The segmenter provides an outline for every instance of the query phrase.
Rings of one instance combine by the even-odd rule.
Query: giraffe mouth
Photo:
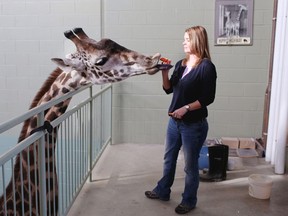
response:
[[[146,74],[146,71],[139,71],[137,72],[131,73],[130,76],[135,76],[139,75]]]
[[[152,58],[154,61],[154,65],[151,67],[147,69],[147,74],[152,75],[156,73],[161,70],[168,70],[172,68],[174,66],[169,64],[170,62],[171,61],[167,62],[166,63],[166,58],[162,58],[162,59],[160,57],[162,56],[158,53],[156,53]],[[159,59],[161,62],[163,63],[159,63]],[[163,59],[165,59],[165,60],[162,60]]]
[[[160,71],[161,70],[168,70],[172,68],[173,66],[174,65],[166,64],[157,64],[152,67],[147,69],[147,74],[152,75]]]
[[[168,70],[172,68],[173,66],[174,65],[166,64],[156,64],[158,65],[154,66],[160,70]]]

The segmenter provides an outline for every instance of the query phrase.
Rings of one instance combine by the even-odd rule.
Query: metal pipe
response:
[[[75,91],[70,92],[64,95],[51,100],[39,106],[33,108],[21,115],[17,117],[11,119],[5,122],[0,124],[0,134],[8,130],[30,118],[39,113],[43,110],[49,109],[51,107],[58,104],[63,101],[67,99],[71,98],[75,95],[82,91],[83,91],[91,86],[92,84],[85,86]],[[104,91],[108,88],[110,87],[108,85],[108,87],[102,90],[102,92],[99,92],[97,95],[101,94]]]
[[[104,36],[104,25],[105,27],[104,22],[104,1],[102,0],[100,0],[100,38],[102,39]]]
[[[89,134],[90,132],[89,141],[89,173],[90,171],[89,177],[89,181],[92,182],[92,173],[93,161],[92,157],[93,159],[93,154],[92,149],[93,151],[92,146],[93,148],[92,141],[93,137],[92,133],[93,123],[93,102],[91,99],[90,104],[90,117]],[[90,98],[92,98],[93,94],[92,87],[90,87]]]
[[[275,40],[276,28],[277,14],[278,0],[274,0],[273,12],[272,25],[272,33],[271,40],[270,53],[269,70],[268,83],[265,94],[264,109],[263,116],[262,135],[263,142],[264,146],[263,146],[266,150],[267,142],[268,125],[269,117],[270,106],[271,94],[272,79],[273,73],[273,62],[274,56]]]
[[[6,190],[5,176],[5,172],[4,165],[1,166],[3,181],[2,180],[3,191],[4,205],[4,211],[6,214],[7,210],[7,206],[6,201],[7,203]]]
[[[39,151],[38,155],[39,167],[39,177],[40,199],[40,215],[42,216],[46,216],[47,214],[46,191],[46,181],[45,162],[45,138],[46,137],[42,136],[39,141]],[[44,112],[40,112],[42,113],[39,113],[38,118],[39,120],[38,125],[43,125],[44,123]]]
[[[111,90],[110,98],[111,102],[109,103],[111,103],[110,110],[110,119],[111,117],[110,122],[110,127],[111,141],[110,139],[111,143],[110,143],[112,146],[113,142],[113,137],[112,133],[113,127],[113,116],[114,118],[113,113],[113,87],[111,84],[111,87],[110,92]]]
[[[278,21],[277,19],[278,25],[276,35],[277,39],[276,40],[276,47],[277,53],[275,53],[275,59],[277,59],[277,69],[274,68],[275,71],[277,71],[279,78],[278,86],[280,86],[280,90],[277,95],[279,101],[277,105],[278,120],[275,130],[278,133],[275,133],[275,174],[285,174],[285,165],[286,147],[288,131],[288,104],[287,97],[288,85],[287,87],[288,79],[288,65],[286,59],[288,55],[287,46],[285,46],[287,41],[288,30],[287,25],[287,14],[288,4],[286,0],[281,0],[278,6]],[[273,83],[274,86],[274,80]]]

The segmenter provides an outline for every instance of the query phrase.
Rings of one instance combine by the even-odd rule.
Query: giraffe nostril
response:
[[[128,62],[123,64],[126,66],[131,66],[135,64],[135,62]]]
[[[146,63],[151,63],[152,62],[152,58],[148,57],[144,57],[146,58],[144,59]]]

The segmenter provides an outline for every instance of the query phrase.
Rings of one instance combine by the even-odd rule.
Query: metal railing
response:
[[[11,148],[0,156],[0,195],[5,204],[0,207],[0,215],[6,215],[9,200],[14,206],[14,210],[21,208],[22,215],[39,215],[43,216],[48,215],[66,215],[84,184],[88,179],[92,179],[92,170],[107,144],[111,143],[112,99],[112,85],[109,85],[94,93],[92,87],[88,86],[60,97],[52,100],[38,107],[32,109],[20,116],[0,125],[0,135],[20,125],[26,120],[36,115],[38,116],[38,124],[43,126],[44,120],[44,111],[60,103],[85,90],[89,91],[89,96],[84,101],[69,109],[61,116],[50,122],[56,132],[56,137],[44,131],[40,131],[33,134]],[[18,206],[16,199],[28,200],[28,203],[36,202],[36,209],[26,206],[25,202],[21,202],[21,206]],[[55,151],[45,151],[45,142],[49,142],[55,145]],[[22,161],[25,157],[26,164],[15,167],[17,159]],[[8,183],[13,195],[8,197],[7,191]],[[34,191],[34,185],[39,185],[40,192]],[[44,160],[48,158],[56,158],[51,163]],[[17,187],[20,187],[21,195],[15,193]],[[58,184],[58,191],[54,189],[55,184]],[[58,177],[54,177],[55,169]],[[0,145],[3,144],[0,137]],[[20,171],[15,172],[16,168]],[[46,179],[52,179],[50,182]]]

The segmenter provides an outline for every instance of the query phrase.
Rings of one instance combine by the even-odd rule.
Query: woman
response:
[[[171,187],[174,181],[177,159],[180,148],[182,147],[184,155],[185,167],[185,185],[181,203],[175,209],[176,213],[181,214],[187,213],[196,207],[197,199],[197,192],[199,184],[199,180],[198,159],[201,148],[207,136],[208,130],[208,124],[206,118],[208,114],[207,106],[214,101],[216,88],[216,80],[217,76],[215,67],[211,60],[209,49],[207,32],[203,26],[196,26],[186,29],[184,35],[184,39],[183,46],[186,57],[176,63],[174,71],[170,79],[168,78],[168,70],[162,70],[163,88],[167,94],[173,93],[172,99],[168,113],[170,117],[167,130],[163,172],[163,176],[158,182],[157,186],[151,191],[146,191],[145,196],[151,199],[159,199],[165,201],[170,200]]]

